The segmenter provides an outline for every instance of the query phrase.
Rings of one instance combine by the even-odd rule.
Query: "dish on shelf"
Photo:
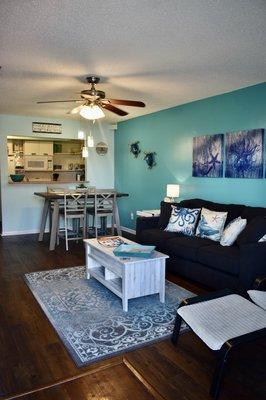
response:
[[[13,182],[22,182],[25,176],[24,174],[10,174],[10,177]]]

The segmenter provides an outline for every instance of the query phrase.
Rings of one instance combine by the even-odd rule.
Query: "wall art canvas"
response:
[[[255,179],[259,178],[263,178],[263,129],[254,129],[252,130],[244,130],[236,132],[229,132],[226,136],[226,162],[225,177],[232,178],[251,178]]]
[[[216,134],[214,135],[208,135],[196,137],[193,138],[193,157],[192,176],[197,177],[203,177],[218,178],[223,176],[223,134]]]

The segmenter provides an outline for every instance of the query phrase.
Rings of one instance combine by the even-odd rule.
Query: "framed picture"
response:
[[[192,177],[201,177],[218,178],[223,176],[223,160],[224,138],[224,134],[216,134],[214,135],[208,135],[196,137],[193,138],[193,154]]]
[[[264,148],[263,139],[263,129],[254,129],[252,130],[244,130],[236,132],[230,132],[226,134],[226,162],[225,177],[232,178],[251,178],[256,179],[263,178],[263,146]]]
[[[32,122],[32,132],[37,133],[57,134],[61,134],[62,132],[62,124],[52,123],[34,122]]]

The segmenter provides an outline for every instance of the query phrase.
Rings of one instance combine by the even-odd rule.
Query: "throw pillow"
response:
[[[266,291],[252,290],[248,290],[248,293],[253,302],[265,310],[266,310]]]
[[[198,217],[200,213],[200,208],[196,209],[184,208],[180,207],[172,206],[172,211],[170,219],[165,231],[174,232],[179,232],[189,236],[191,236],[194,234],[197,221]]]
[[[224,230],[221,237],[220,244],[223,246],[231,246],[236,240],[239,234],[243,231],[246,226],[247,222],[247,220],[240,217],[238,217],[229,223]]]
[[[266,242],[266,234],[258,241],[261,242]]]
[[[243,231],[238,237],[237,240],[237,244],[240,245],[245,245],[245,244],[258,242],[265,234],[266,230],[266,217],[261,216],[257,216],[251,220]]]
[[[220,241],[223,229],[224,229],[225,222],[227,217],[227,212],[224,212],[212,211],[208,209],[204,208],[202,208],[200,221],[199,222],[198,227],[197,225],[196,235],[203,238],[207,238],[216,241]]]

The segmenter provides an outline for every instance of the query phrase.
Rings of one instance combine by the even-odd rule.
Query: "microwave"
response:
[[[24,163],[25,171],[53,171],[53,158],[50,156],[29,155],[24,157]]]

